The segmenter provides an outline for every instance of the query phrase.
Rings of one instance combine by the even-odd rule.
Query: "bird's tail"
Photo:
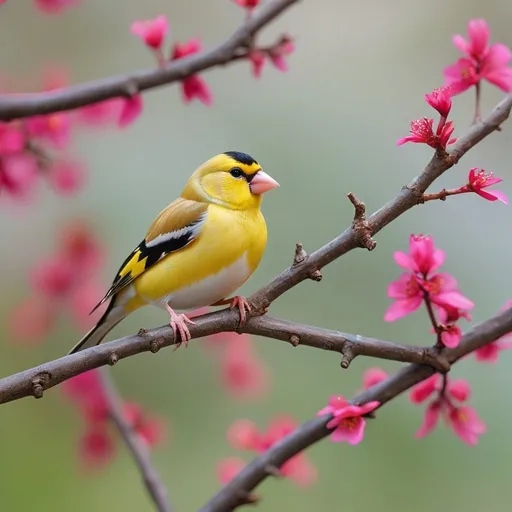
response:
[[[112,300],[107,309],[101,318],[93,328],[72,348],[69,354],[72,354],[99,344],[104,338],[126,315],[122,307],[115,307]]]

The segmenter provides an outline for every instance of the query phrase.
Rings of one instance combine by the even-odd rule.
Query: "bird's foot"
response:
[[[184,314],[179,314],[174,311],[169,305],[166,305],[166,308],[169,313],[171,319],[170,324],[177,342],[174,350],[180,347],[182,342],[184,343],[186,348],[188,346],[188,342],[191,338],[191,336],[187,323],[194,325],[195,323]],[[179,334],[180,341],[178,341],[178,332]]]
[[[240,314],[240,326],[245,325],[247,319],[246,312],[251,311],[252,305],[245,297],[241,296],[236,296],[231,299],[230,304],[230,309],[238,307]]]

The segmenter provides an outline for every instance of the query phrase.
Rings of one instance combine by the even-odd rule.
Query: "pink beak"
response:
[[[261,170],[259,170],[250,181],[250,188],[252,193],[258,195],[262,194],[279,186],[278,182],[276,181],[266,173]]]

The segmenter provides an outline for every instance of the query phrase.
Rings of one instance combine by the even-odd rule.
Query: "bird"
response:
[[[253,273],[261,261],[267,242],[267,226],[261,210],[262,194],[279,186],[278,182],[262,170],[261,166],[251,155],[236,151],[227,151],[211,158],[197,168],[187,182],[180,196],[160,212],[149,228],[145,237],[123,262],[106,294],[90,313],[108,301],[108,306],[98,322],[71,350],[71,354],[99,344],[118,323],[131,313],[146,305],[153,305],[167,310],[177,345],[187,344],[191,337],[188,325],[195,323],[186,315],[175,310],[188,311],[207,306],[229,305],[240,310],[240,323],[246,322],[246,312],[252,308],[247,298],[237,295],[229,298]]]

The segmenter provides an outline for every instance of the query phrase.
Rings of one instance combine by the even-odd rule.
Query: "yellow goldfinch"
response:
[[[230,304],[239,308],[241,321],[245,321],[246,313],[251,304],[241,296],[225,299],[246,281],[257,267],[265,249],[267,237],[266,223],[260,209],[262,194],[280,185],[262,170],[260,165],[250,156],[244,153],[231,151],[213,157],[198,168],[189,179],[180,197],[169,205],[157,216],[144,239],[125,260],[104,298],[94,309],[110,299],[107,309],[95,327],[90,330],[69,353],[74,353],[100,343],[110,330],[127,315],[143,306],[150,304],[165,308],[170,314],[170,324],[175,334],[186,344],[191,337],[187,324],[194,324],[185,314],[177,314],[174,309],[189,310],[211,305]]]

